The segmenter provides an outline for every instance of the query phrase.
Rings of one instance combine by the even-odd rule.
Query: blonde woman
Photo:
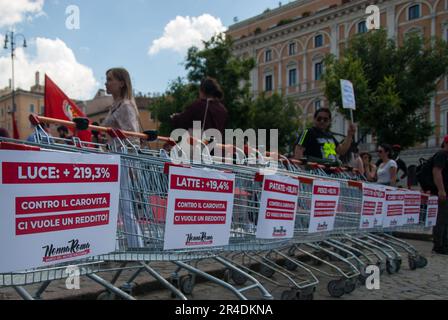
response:
[[[129,131],[140,132],[140,123],[138,110],[134,100],[130,76],[127,70],[123,68],[112,68],[106,72],[106,81],[105,85],[107,90],[107,93],[112,95],[114,101],[105,120],[103,121],[102,126],[109,127]],[[136,139],[131,140],[138,143]]]

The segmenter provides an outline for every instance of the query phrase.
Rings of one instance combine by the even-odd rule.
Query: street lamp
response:
[[[26,39],[24,35],[22,34],[16,34],[15,35],[13,31],[11,31],[8,38],[8,34],[5,35],[4,44],[4,49],[8,49],[8,41],[9,43],[11,52],[12,70],[11,88],[12,92],[12,112],[15,113],[16,109],[15,103],[14,72],[14,61],[16,45],[16,41],[17,37],[22,37],[23,39],[23,48],[27,47]]]

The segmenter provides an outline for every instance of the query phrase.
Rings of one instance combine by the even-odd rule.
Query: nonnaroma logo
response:
[[[328,228],[328,224],[325,222],[321,223],[318,223],[317,230],[321,231],[323,230],[327,230]]]
[[[206,232],[202,232],[198,235],[195,235],[195,237],[192,233],[186,234],[186,240],[185,245],[189,246],[198,245],[206,245],[213,244],[213,236],[207,236],[207,234]]]
[[[280,226],[280,228],[274,227],[273,228],[273,234],[271,234],[275,237],[282,237],[286,236],[287,231],[286,230],[283,226]]]
[[[48,262],[62,260],[70,258],[82,256],[86,255],[90,253],[90,243],[81,244],[77,238],[72,240],[68,241],[68,245],[63,247],[56,247],[52,244],[42,247],[45,251],[43,258],[43,262]]]

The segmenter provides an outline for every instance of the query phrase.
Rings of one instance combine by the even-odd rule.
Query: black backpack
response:
[[[432,170],[430,162],[428,159],[420,158],[419,161],[419,165],[417,165],[416,170],[416,177],[418,182],[423,190],[426,191],[432,190],[436,187],[433,180],[431,170]]]

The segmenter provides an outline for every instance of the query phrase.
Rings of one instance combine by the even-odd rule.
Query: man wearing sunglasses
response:
[[[332,117],[330,109],[322,108],[315,112],[314,117],[314,125],[312,128],[304,130],[299,136],[294,151],[294,158],[299,160],[305,157],[313,161],[322,161],[328,163],[336,163],[338,160],[338,155],[344,155],[349,151],[356,129],[354,124],[350,124],[347,136],[341,145],[329,131]]]

